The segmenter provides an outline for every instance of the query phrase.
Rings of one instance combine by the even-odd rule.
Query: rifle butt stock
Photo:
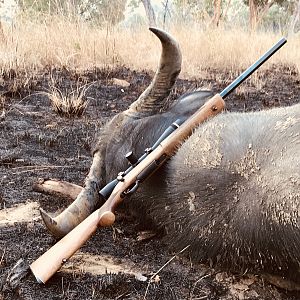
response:
[[[99,220],[99,208],[89,216],[65,236],[60,240],[41,256],[30,265],[31,271],[39,283],[46,283],[62,266],[90,237],[94,234],[97,229]]]

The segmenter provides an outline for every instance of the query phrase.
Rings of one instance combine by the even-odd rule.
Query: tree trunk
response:
[[[274,3],[274,0],[271,0],[267,2],[264,6],[259,6],[256,1],[258,0],[249,0],[249,4],[250,20],[250,30],[251,32],[255,32],[256,31],[258,26],[261,22],[263,18],[270,8]]]
[[[231,4],[231,0],[229,0],[227,4],[227,6],[225,10],[225,11],[222,16],[223,20],[226,20],[228,12],[229,9]]]
[[[141,0],[145,8],[147,19],[148,17],[149,26],[152,27],[157,27],[156,19],[154,11],[152,6],[150,0]]]
[[[214,14],[212,20],[212,24],[216,27],[218,26],[220,21],[221,15],[221,0],[214,0],[214,4],[213,2],[214,8]]]
[[[295,3],[294,11],[292,16],[288,34],[289,36],[294,34],[295,33],[295,29],[296,25],[299,21],[300,17],[300,0],[297,2],[299,3]]]
[[[1,19],[0,22],[0,42],[2,43],[6,43],[6,39],[3,29]]]
[[[259,9],[258,14],[257,25],[261,22],[264,17],[269,10],[272,5],[274,4],[274,0],[270,0],[272,1],[268,1],[265,6],[264,6]]]
[[[170,12],[168,7],[169,1],[170,0],[166,0],[164,4],[164,12],[163,23],[163,27],[165,30],[166,20],[167,14],[168,12],[170,16]]]
[[[2,43],[6,41],[2,25],[2,22],[0,18],[0,42]],[[2,0],[0,3],[0,9],[2,5]]]
[[[255,32],[257,28],[258,11],[257,4],[256,6],[255,0],[249,0],[249,13],[250,21],[249,19],[250,25],[250,30],[251,32]]]

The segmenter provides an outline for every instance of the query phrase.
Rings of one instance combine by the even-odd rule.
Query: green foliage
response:
[[[124,13],[126,2],[126,0],[116,0],[112,1],[108,0],[66,0],[62,1],[56,0],[20,0],[19,4],[24,11],[31,13],[36,12],[36,13],[51,14],[60,14],[65,16],[78,18],[79,17],[97,24],[109,24],[113,25],[121,21],[124,17]]]
[[[289,28],[291,16],[293,13],[294,6],[294,2],[292,1],[285,1],[280,4],[277,4],[273,5],[266,16],[265,17],[263,21],[263,26],[268,29],[270,29],[274,31],[278,31],[282,32],[287,33]]]
[[[113,0],[115,1],[107,0],[81,0],[82,4],[80,8],[80,14],[86,19],[100,24],[107,23],[114,25],[124,19],[124,15],[126,0]]]
[[[23,10],[30,14],[38,13],[45,14],[57,14],[64,15],[68,17],[80,18],[90,22],[101,26],[114,25],[124,20],[124,13],[126,5],[133,10],[140,5],[141,0],[67,0],[60,1],[58,0],[19,0],[19,4]],[[214,0],[174,0],[170,2],[171,18],[172,22],[185,23],[189,22],[192,23],[209,24],[214,13]],[[263,10],[266,5],[271,3],[270,8],[263,17],[260,26],[277,31],[285,32],[289,26],[295,5],[298,0],[254,0],[254,4],[257,6],[258,12]],[[235,25],[246,27],[248,26],[249,18],[249,0],[222,0],[221,7],[221,16],[223,23],[227,28]],[[134,24],[142,24],[144,21],[141,16],[136,16]]]
[[[264,7],[269,3],[271,3],[271,5],[276,4],[279,6],[282,6],[286,4],[284,3],[291,1],[289,0],[254,0],[254,4],[255,3],[257,7]],[[243,0],[244,4],[249,5],[249,0]]]
[[[183,19],[187,18],[191,18],[195,21],[206,21],[207,17],[212,16],[213,14],[213,1],[211,0],[204,0],[200,1],[196,0],[174,0],[174,4],[176,11],[178,17]]]
[[[269,3],[270,7],[264,15],[260,26],[265,29],[269,29],[274,31],[287,32],[295,5],[298,0],[254,0],[254,4],[257,6],[258,12],[262,11],[267,5]],[[213,4],[215,0],[173,0],[174,6],[176,11],[176,15],[181,21],[185,22],[189,21],[207,23],[213,15],[214,8]],[[222,11],[221,15],[223,21],[227,28],[233,26],[239,25],[237,26],[247,27],[249,23],[249,0],[222,0],[221,7]],[[226,17],[224,14],[226,11]]]
[[[74,0],[67,0],[63,1],[53,0],[19,0],[19,5],[25,12],[29,12],[34,13],[34,12],[51,14],[70,14],[70,12],[76,13],[76,9],[79,4],[80,1]]]
[[[136,8],[138,7],[141,1],[139,0],[129,0],[127,4],[129,7]]]
[[[53,0],[45,1],[27,0],[20,0],[19,3],[20,7],[25,11],[34,11],[46,13],[47,12],[53,12],[54,7],[58,8],[57,7],[56,5],[59,3],[55,3],[58,1]]]

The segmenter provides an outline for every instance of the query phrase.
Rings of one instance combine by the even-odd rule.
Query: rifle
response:
[[[110,226],[114,223],[115,219],[114,211],[126,196],[133,194],[141,183],[149,177],[166,162],[169,158],[173,156],[183,141],[189,137],[197,126],[212,117],[217,115],[224,109],[225,105],[224,99],[287,42],[286,38],[282,38],[252,65],[238,77],[219,94],[217,94],[210,99],[191,116],[186,121],[178,119],[169,127],[166,130],[154,145],[146,150],[145,154],[137,160],[133,160],[132,166],[128,168],[125,172],[121,172],[116,179],[106,185],[99,193],[106,200],[102,206],[90,215],[46,252],[31,264],[30,268],[36,279],[40,283],[45,283],[55,272],[59,270],[64,263],[93,235],[99,226],[103,227]],[[128,153],[128,159],[131,160],[131,155]]]

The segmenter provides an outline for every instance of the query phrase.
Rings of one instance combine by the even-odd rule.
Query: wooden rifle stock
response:
[[[148,177],[176,152],[181,143],[189,137],[197,126],[209,118],[214,116],[221,112],[225,105],[224,101],[221,96],[217,94],[209,100],[195,113],[167,138],[143,160],[128,173],[116,186],[107,201],[97,210],[90,215],[46,252],[30,265],[30,269],[39,283],[44,283],[49,280],[74,253],[93,235],[99,226],[104,227],[112,225],[115,220],[114,212],[116,208],[122,201],[128,191],[139,182],[139,175],[144,173],[147,168],[150,168],[149,172],[146,172]],[[155,168],[152,167],[154,161]]]
[[[211,98],[176,130],[167,137],[151,152],[118,182],[107,200],[102,207],[94,212],[40,257],[30,265],[31,270],[39,283],[45,283],[55,272],[59,270],[63,263],[73,255],[93,234],[99,226],[103,227],[112,225],[115,220],[114,212],[116,208],[126,195],[132,194],[137,188],[139,183],[143,181],[159,168],[163,163],[173,155],[182,142],[188,138],[196,127],[207,119],[216,115],[222,111],[225,105],[224,99],[238,86],[256,70],[277,51],[288,41],[284,38],[282,38],[252,65],[246,70],[220,93]]]

